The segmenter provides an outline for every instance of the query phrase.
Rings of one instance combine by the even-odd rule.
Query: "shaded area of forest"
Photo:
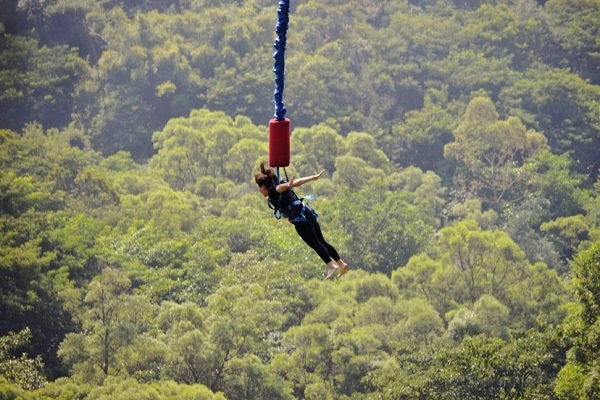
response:
[[[324,267],[287,222],[275,220],[252,180],[252,172],[267,155],[266,123],[273,114],[272,46],[276,16],[276,1],[28,1],[0,0],[0,272],[0,397],[10,399],[143,399],[363,399],[378,398],[593,399],[600,393],[597,328],[600,311],[600,184],[598,177],[600,147],[599,0],[567,0],[499,2],[292,1],[284,98],[293,127],[291,175],[307,175],[326,168],[328,175],[306,187],[326,233],[350,264],[349,274],[332,282],[322,282]]]

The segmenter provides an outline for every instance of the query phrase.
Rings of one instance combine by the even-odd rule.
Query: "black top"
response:
[[[271,205],[276,209],[280,210],[284,214],[286,214],[286,211],[293,202],[297,197],[292,190],[288,189],[281,193],[277,192],[275,187],[272,187],[268,193],[268,200]]]

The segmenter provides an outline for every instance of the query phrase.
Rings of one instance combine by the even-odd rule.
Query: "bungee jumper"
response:
[[[294,226],[299,236],[303,239],[305,243],[315,251],[327,266],[327,272],[325,280],[329,280],[337,269],[339,278],[347,272],[348,264],[344,262],[335,248],[325,240],[318,221],[318,214],[295,194],[293,188],[301,186],[308,182],[319,179],[326,171],[322,170],[317,174],[306,177],[297,178],[293,176],[288,180],[280,180],[271,168],[266,167],[264,162],[261,162],[260,171],[255,174],[255,181],[261,194],[268,199],[269,206],[274,209],[275,217],[286,217]]]
[[[283,103],[286,37],[289,19],[289,0],[280,0],[278,7],[278,21],[276,27],[277,38],[274,43],[274,58],[275,90],[274,94],[275,110],[274,118],[269,121],[269,168],[261,161],[260,171],[255,173],[255,181],[261,194],[268,199],[269,206],[273,209],[276,218],[286,217],[294,226],[299,236],[303,239],[305,243],[315,251],[327,266],[326,280],[330,280],[337,270],[339,278],[347,272],[348,264],[344,262],[335,248],[324,239],[318,220],[318,214],[296,195],[293,189],[320,178],[325,173],[324,169],[314,175],[299,178],[291,177],[288,181],[285,169],[290,163],[290,120],[285,117],[286,109]],[[281,179],[279,168],[283,168],[285,179]],[[277,168],[275,173],[271,167]]]

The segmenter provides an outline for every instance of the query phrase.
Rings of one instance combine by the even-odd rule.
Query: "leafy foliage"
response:
[[[299,240],[291,224],[276,220],[256,191],[251,175],[268,150],[265,122],[272,113],[272,45],[275,4],[265,0],[227,1],[0,1],[0,345],[0,397],[30,399],[137,398],[265,399],[478,398],[569,399],[598,397],[597,243],[600,239],[598,159],[597,1],[372,1],[292,2],[286,67],[286,104],[292,120],[292,162],[285,174],[304,177],[324,168],[327,174],[297,191],[318,213],[325,235],[351,266],[346,276],[323,283],[323,262]]]
[[[597,376],[598,341],[597,343],[599,314],[598,269],[600,257],[600,247],[597,242],[589,249],[579,254],[575,260],[574,273],[576,278],[575,285],[575,291],[580,307],[572,310],[572,314],[564,329],[566,333],[574,343],[568,355],[567,362],[560,372],[555,391],[559,398],[564,399],[576,397],[590,399],[596,397],[600,388]]]
[[[12,353],[28,344],[32,338],[31,331],[27,328],[22,331],[17,333],[11,332],[6,336],[0,338],[0,374],[10,382],[14,383],[24,389],[32,390],[44,386],[45,380],[42,373],[43,363],[40,356],[33,358],[29,358],[27,354],[23,353],[20,357],[13,356]]]

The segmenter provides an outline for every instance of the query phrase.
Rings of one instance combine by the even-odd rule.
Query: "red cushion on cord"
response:
[[[272,167],[287,167],[290,163],[290,120],[286,118],[280,121],[272,118],[269,122],[269,165]]]

